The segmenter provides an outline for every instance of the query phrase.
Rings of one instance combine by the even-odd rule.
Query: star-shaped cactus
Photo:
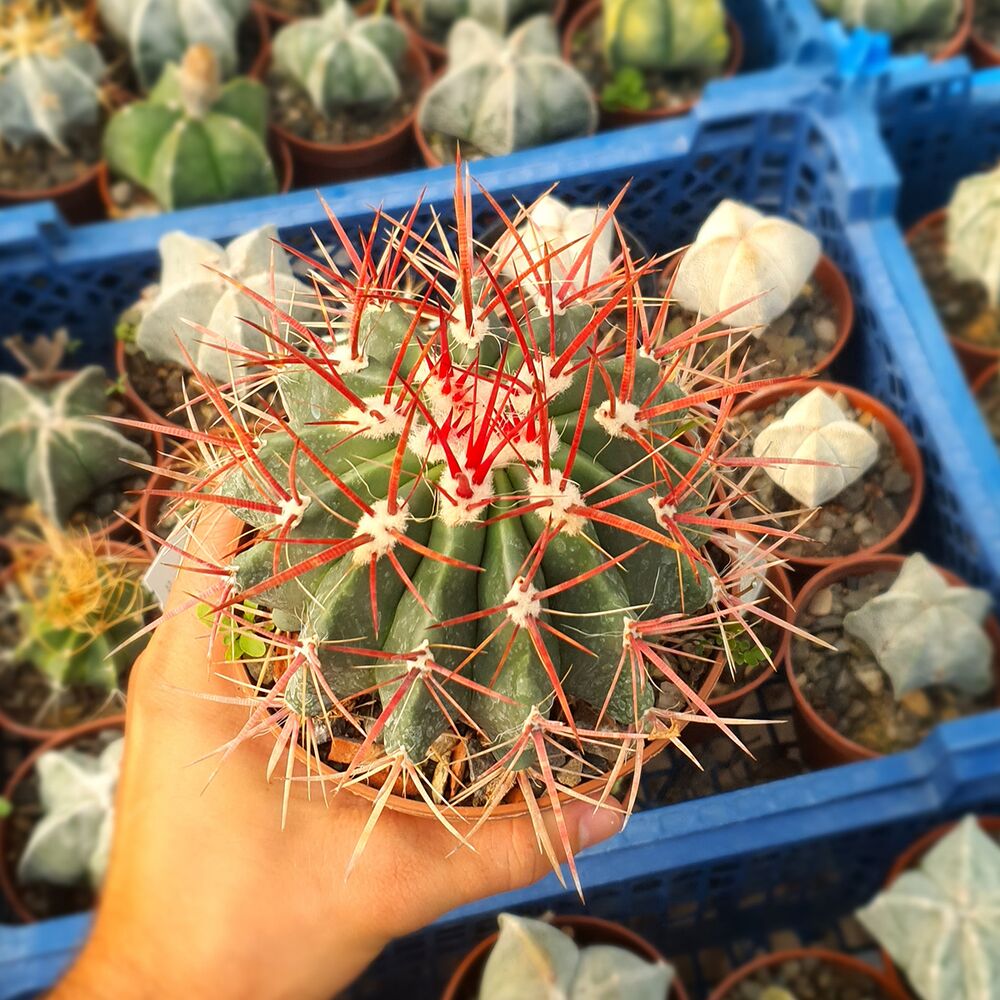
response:
[[[46,391],[7,375],[0,376],[0,490],[37,504],[47,518],[63,525],[71,512],[94,492],[130,473],[128,464],[149,462],[147,451],[98,418],[107,408],[107,380],[103,369],[92,365]]]
[[[932,684],[946,684],[973,696],[982,695],[992,688],[994,681],[992,667],[994,652],[990,640],[982,626],[990,607],[990,595],[985,591],[963,586],[951,586],[925,557],[919,553],[908,557],[891,588],[844,617],[845,630],[863,641],[873,652],[879,664],[891,680],[896,698]]]
[[[678,267],[672,295],[683,307],[704,316],[711,316],[747,302],[728,314],[724,322],[731,326],[765,326],[783,315],[800,292],[815,268],[820,256],[820,245],[817,238],[802,227],[786,219],[767,216],[753,208],[728,199],[719,203],[703,224],[695,240]]]
[[[769,464],[764,468],[769,477],[795,499],[810,507],[820,506],[835,497],[864,474],[878,458],[878,444],[872,434],[858,423],[848,418],[836,402],[818,386],[793,404],[783,416],[758,433],[753,445],[753,456],[776,462],[783,459],[794,460],[788,464]]]
[[[916,869],[907,870],[858,914],[859,921],[872,933],[907,977],[917,996],[924,1000],[998,1000],[1000,996],[1000,848],[969,815],[929,851]]]

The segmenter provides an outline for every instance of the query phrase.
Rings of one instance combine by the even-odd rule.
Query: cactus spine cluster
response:
[[[101,83],[106,71],[106,66],[91,38],[85,18],[68,12],[55,14],[41,8],[30,0],[12,0],[0,7],[0,140],[17,149],[30,142],[42,141],[65,153],[75,131],[98,122],[101,112]]]
[[[590,134],[597,128],[598,112],[589,86],[582,76],[561,58],[557,31],[551,18],[541,14],[526,21],[506,38],[468,18],[456,23],[448,36],[448,59],[446,73],[427,90],[418,109],[418,124],[425,134],[434,132],[470,145],[484,155],[501,155],[546,143]]]
[[[337,0],[329,6],[321,17],[300,19],[279,31],[274,40],[274,65],[279,72],[297,82],[308,94],[317,110],[329,119],[342,109],[361,108],[385,108],[395,104],[402,92],[399,74],[403,67],[408,47],[407,31],[390,17],[381,13],[358,18],[346,0]]]
[[[262,85],[244,77],[220,84],[217,60],[211,48],[198,44],[187,51],[180,66],[170,63],[147,100],[129,104],[111,118],[104,139],[104,153],[111,171],[137,183],[151,194],[165,210],[275,193],[278,185],[266,144],[268,94]]]
[[[1000,166],[991,170],[965,178],[956,188],[947,210],[947,259],[949,267],[956,277],[962,280],[977,280],[986,288],[991,304],[1000,305],[1000,198]]]
[[[945,39],[955,30],[962,6],[962,0],[820,0],[820,5],[826,13],[839,19],[848,27],[863,27],[870,30],[884,32],[897,39],[911,37],[934,39]]]
[[[168,64],[180,62],[189,47],[200,44],[209,47],[214,53],[222,74],[227,78],[236,73],[238,60],[237,31],[250,6],[250,0],[98,0],[98,8],[101,19],[113,36],[129,47],[130,59],[142,90],[149,90],[158,80]]]

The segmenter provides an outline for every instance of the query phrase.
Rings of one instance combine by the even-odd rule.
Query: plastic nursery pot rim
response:
[[[89,722],[63,731],[47,741],[36,746],[14,771],[2,793],[12,803],[15,791],[31,772],[40,757],[47,752],[103,730],[115,728],[124,731],[125,715]],[[25,924],[35,923],[40,919],[28,909],[20,894],[14,874],[8,867],[6,845],[8,818],[0,820],[0,891],[5,896],[16,915]]]
[[[698,98],[667,108],[651,108],[646,110],[624,109],[613,111],[604,110],[600,102],[600,94],[595,93],[602,123],[613,126],[640,124],[683,115],[691,111],[697,102]],[[567,63],[574,65],[572,58],[573,38],[601,14],[602,0],[589,0],[586,4],[578,9],[569,20],[563,35],[562,56]],[[744,45],[742,33],[736,21],[727,12],[725,25],[730,44],[729,56],[719,75],[713,79],[723,79],[735,76],[741,68],[744,54]]]
[[[181,441],[161,463],[157,471],[150,479],[140,499],[138,522],[144,548],[151,558],[155,558],[161,551],[154,542],[156,531],[164,504],[169,498],[153,494],[149,491],[170,489],[175,481],[167,473],[175,464],[179,464],[191,457],[193,452],[197,452],[197,443]]]
[[[970,388],[974,396],[979,396],[989,383],[1000,375],[1000,360],[984,369],[977,375]]]
[[[831,393],[842,393],[853,407],[874,417],[884,428],[903,467],[912,480],[911,497],[900,521],[888,534],[875,543],[847,556],[808,556],[783,553],[781,558],[794,567],[810,567],[815,570],[837,564],[842,559],[874,555],[894,545],[910,527],[920,508],[925,486],[925,474],[921,454],[912,436],[899,417],[877,399],[857,389],[837,382],[796,379],[769,389],[761,390],[741,399],[732,412],[733,417],[753,411],[764,409],[788,396],[803,395],[819,386]],[[726,519],[733,519],[733,513],[728,508],[723,512]]]
[[[76,730],[87,726],[100,725],[110,720],[118,720],[118,716],[89,720],[76,726],[63,729],[46,729],[21,723],[11,717],[0,709],[0,732],[6,732],[15,737],[38,744],[62,739]],[[100,539],[98,551],[108,555],[126,558],[141,557],[144,563],[148,561],[147,551],[141,547],[107,539]],[[14,578],[14,565],[7,565],[0,573],[0,592],[4,592]]]
[[[954,33],[943,47],[930,58],[933,63],[941,62],[961,54],[970,38],[974,38],[972,31],[972,26],[975,4],[975,0],[963,0],[961,14]]]
[[[291,190],[293,179],[293,163],[290,151],[282,139],[272,132],[267,139],[272,162],[279,181],[278,193],[286,193]],[[107,163],[103,161],[98,167],[97,181],[99,191],[108,219],[121,220],[129,218],[128,214],[124,212],[116,205],[111,196],[111,173]],[[159,215],[169,211],[158,207]],[[231,201],[216,204],[230,204],[235,203]]]
[[[887,980],[881,970],[855,957],[820,948],[798,948],[761,955],[739,967],[712,991],[707,1000],[728,1000],[732,995],[733,989],[759,971],[793,961],[810,958],[845,971],[863,975],[881,989],[885,1000],[909,1000],[909,995]]]
[[[793,719],[797,732],[801,726],[808,730],[815,742],[822,745],[822,760],[815,758],[822,766],[874,759],[884,755],[846,737],[823,719],[808,701],[795,678],[793,647],[789,644],[785,660],[786,676],[793,697],[794,709]],[[899,571],[904,561],[905,556],[890,554],[856,556],[844,559],[819,572],[805,583],[794,599],[795,614],[791,623],[799,625],[802,612],[822,589],[851,576],[862,576],[881,571]],[[996,679],[994,697],[996,704],[1000,706],[1000,623],[990,614],[983,625],[994,649],[993,668]],[[951,586],[965,585],[963,580],[950,571],[936,565],[934,567]]]
[[[802,379],[810,378],[826,371],[844,349],[852,331],[854,322],[854,303],[847,281],[839,267],[827,256],[822,254],[810,278],[818,284],[835,308],[837,319],[837,329],[835,341],[828,353],[811,369],[788,378]],[[662,275],[667,284],[686,253],[685,249],[671,257],[664,268]]]
[[[915,867],[933,846],[957,826],[957,822],[950,822],[933,828],[912,844],[898,856],[889,872],[883,885],[883,890],[888,889],[903,872]],[[903,996],[909,996],[892,959],[884,949],[879,949],[886,981],[899,990]],[[1000,816],[976,816],[978,824],[983,831],[1000,835]]]
[[[975,378],[983,368],[1000,361],[1000,348],[981,347],[961,338],[949,334],[945,331],[947,337],[959,359],[968,378]],[[919,220],[906,231],[905,238],[907,246],[911,248],[916,237],[925,234],[942,243],[945,237],[942,231],[947,221],[947,208],[941,208],[930,213]]]
[[[555,927],[576,932],[572,937],[586,944],[607,944],[623,948],[650,962],[667,964],[663,955],[646,940],[621,924],[589,916],[554,916],[549,922]],[[499,935],[497,931],[481,942],[468,952],[454,972],[444,990],[441,1000],[474,1000],[479,987],[479,977],[489,953],[497,942]],[[688,995],[679,977],[675,975],[668,995],[671,1000],[688,1000]]]

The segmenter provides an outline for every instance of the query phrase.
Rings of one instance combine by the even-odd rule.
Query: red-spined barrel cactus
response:
[[[331,254],[309,262],[315,288],[313,321],[302,322],[258,292],[243,292],[272,315],[261,327],[270,349],[236,356],[279,389],[279,403],[267,413],[243,401],[254,388],[237,370],[233,389],[201,380],[219,410],[221,427],[211,432],[177,432],[216,453],[202,483],[171,494],[180,502],[231,509],[249,526],[239,548],[204,594],[221,629],[241,628],[263,642],[264,655],[239,665],[256,683],[255,708],[231,746],[281,727],[271,770],[285,751],[311,756],[316,780],[373,785],[376,813],[399,795],[420,798],[455,832],[515,797],[537,820],[541,797],[557,812],[566,788],[597,802],[654,747],[681,742],[682,725],[694,717],[729,730],[697,692],[723,665],[678,653],[686,635],[741,624],[746,561],[732,574],[717,554],[731,550],[733,525],[716,514],[732,470],[755,460],[728,458],[721,434],[738,387],[719,365],[702,374],[685,368],[689,347],[708,332],[710,320],[672,340],[665,334],[668,305],[643,301],[639,286],[663,261],[632,261],[609,208],[576,247],[528,247],[517,234],[526,216],[506,217],[493,249],[478,248],[470,232],[471,196],[458,187],[454,249],[441,223],[418,233],[416,210],[400,223],[381,218],[357,248],[331,215],[351,267],[338,269]],[[606,229],[614,229],[616,253],[592,270],[590,252]],[[531,273],[503,276],[514,250]],[[550,280],[555,258],[574,262],[558,282]],[[375,256],[376,231],[389,225],[387,249]],[[757,538],[769,529],[747,525]]]

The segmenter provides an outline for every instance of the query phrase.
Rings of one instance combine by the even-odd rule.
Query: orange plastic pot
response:
[[[647,961],[665,963],[665,958],[646,940],[620,924],[586,916],[557,916],[552,919],[553,926],[570,932],[574,941],[581,945],[610,945],[627,950]],[[498,940],[499,933],[495,933],[480,943],[465,956],[453,974],[442,995],[442,1000],[476,1000],[484,966],[492,949]],[[668,995],[670,1000],[688,1000],[688,995],[679,979],[675,977]]]
[[[785,661],[787,681],[793,696],[793,720],[799,745],[804,759],[810,767],[817,769],[876,758],[882,755],[844,736],[820,716],[806,698],[795,677],[794,662],[794,647],[789,645]],[[867,575],[882,571],[898,572],[904,561],[904,556],[882,554],[871,556],[863,555],[845,559],[816,574],[797,594],[794,603],[796,613],[792,623],[801,626],[802,613],[821,590],[848,577]],[[1000,625],[992,614],[986,621],[985,628],[994,649],[993,670],[997,681],[994,696],[996,704],[1000,706]],[[965,585],[961,579],[946,569],[935,567],[951,586]]]
[[[166,472],[175,466],[182,466],[192,460],[193,453],[197,453],[197,443],[181,443],[161,464],[160,470],[151,477],[146,489],[141,496],[138,517],[138,522],[144,547],[151,558],[155,558],[160,551],[155,543],[156,529],[167,498],[156,494],[152,491],[171,489],[175,481]]]
[[[117,716],[112,718],[98,720],[63,731],[34,748],[13,773],[3,793],[5,798],[13,802],[17,789],[31,773],[40,757],[46,752],[66,746],[81,738],[104,730],[115,729],[124,730],[125,716]],[[7,900],[16,916],[24,923],[32,923],[39,919],[29,910],[20,893],[15,876],[8,863],[7,855],[8,818],[0,820],[0,891]]]
[[[822,387],[832,393],[842,393],[852,407],[873,417],[884,427],[903,467],[912,480],[912,490],[909,503],[899,523],[881,540],[854,553],[850,557],[874,555],[895,545],[912,524],[919,510],[925,487],[925,474],[921,454],[913,438],[901,420],[880,401],[858,389],[834,382],[824,381]],[[816,388],[817,382],[804,379],[797,379],[747,396],[733,410],[733,416],[767,408],[786,397],[806,394]],[[783,553],[782,559],[805,574],[833,565],[848,556],[808,556]],[[726,510],[725,517],[732,518],[732,511]]]
[[[601,107],[601,121],[605,128],[644,124],[663,119],[684,115],[691,111],[697,99],[665,109],[652,108],[645,110],[625,109],[610,111]],[[572,40],[602,14],[602,0],[591,0],[577,10],[568,22],[563,38],[563,58],[572,65]],[[742,32],[734,19],[726,14],[726,29],[730,43],[729,56],[719,78],[733,77],[739,70],[743,62],[744,49]],[[596,98],[600,107],[600,94],[595,94]]]
[[[843,971],[864,977],[881,993],[882,1000],[912,1000],[907,993],[891,982],[876,968],[856,958],[820,948],[797,948],[760,956],[742,966],[725,979],[710,995],[708,1000],[728,1000],[733,997],[738,986],[762,970],[781,966],[787,962],[813,959]]]
[[[1000,348],[981,347],[961,338],[949,335],[949,340],[969,381],[975,380],[983,370],[1000,361]],[[943,244],[946,238],[947,209],[938,209],[919,220],[906,232],[906,242],[911,245],[917,236],[926,234],[936,243]]]

